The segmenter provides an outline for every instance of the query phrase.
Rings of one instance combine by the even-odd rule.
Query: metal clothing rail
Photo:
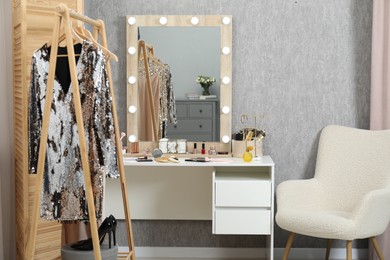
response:
[[[94,253],[94,259],[101,260],[100,246],[93,194],[91,182],[85,135],[77,75],[74,49],[73,48],[73,39],[71,18],[87,23],[95,27],[94,32],[100,33],[102,40],[102,45],[107,48],[107,42],[104,23],[102,20],[94,20],[69,9],[65,4],[60,4],[55,8],[56,12],[56,22],[53,30],[52,43],[52,54],[50,57],[50,64],[47,82],[46,97],[47,101],[45,105],[43,117],[37,172],[37,179],[33,205],[33,214],[31,224],[29,231],[29,238],[27,244],[27,259],[33,259],[34,255],[39,215],[39,210],[40,192],[42,188],[43,175],[46,153],[48,131],[50,116],[51,102],[53,94],[54,79],[58,52],[58,46],[60,35],[60,28],[63,23],[65,30],[65,37],[67,48],[69,62],[69,66],[73,93],[73,99],[75,111],[77,128],[79,133],[80,151],[85,183],[86,194],[88,205],[88,212],[90,219],[91,230]],[[121,254],[121,258],[135,260],[135,255],[127,193],[126,186],[126,182],[122,154],[115,99],[111,76],[111,69],[108,61],[107,66],[108,75],[110,82],[110,89],[112,97],[112,104],[115,133],[116,148],[121,184],[123,203],[125,213],[129,250],[125,255]]]

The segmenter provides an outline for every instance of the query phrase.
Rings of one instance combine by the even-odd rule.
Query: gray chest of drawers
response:
[[[172,139],[186,139],[190,141],[219,141],[219,116],[217,116],[217,109],[219,102],[216,98],[211,100],[176,100],[177,120],[178,121],[176,125],[169,123],[167,130],[167,138]]]

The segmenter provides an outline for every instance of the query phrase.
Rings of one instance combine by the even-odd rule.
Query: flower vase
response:
[[[207,96],[210,95],[209,87],[211,86],[208,85],[201,85],[203,89],[202,94],[203,96]]]

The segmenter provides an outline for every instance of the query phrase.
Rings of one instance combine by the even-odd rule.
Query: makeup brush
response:
[[[253,131],[250,130],[246,136],[245,140],[247,141],[251,141],[253,136]]]
[[[120,142],[121,140],[122,142],[122,139],[127,135],[123,132],[121,132]]]

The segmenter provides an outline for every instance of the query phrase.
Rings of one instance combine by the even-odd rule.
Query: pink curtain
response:
[[[370,127],[373,130],[390,129],[390,23],[390,0],[373,0],[373,16],[372,39],[372,57],[371,80],[371,104]],[[385,259],[390,259],[390,224],[384,234],[377,238]],[[378,259],[371,244],[370,243],[369,259],[376,260]]]

